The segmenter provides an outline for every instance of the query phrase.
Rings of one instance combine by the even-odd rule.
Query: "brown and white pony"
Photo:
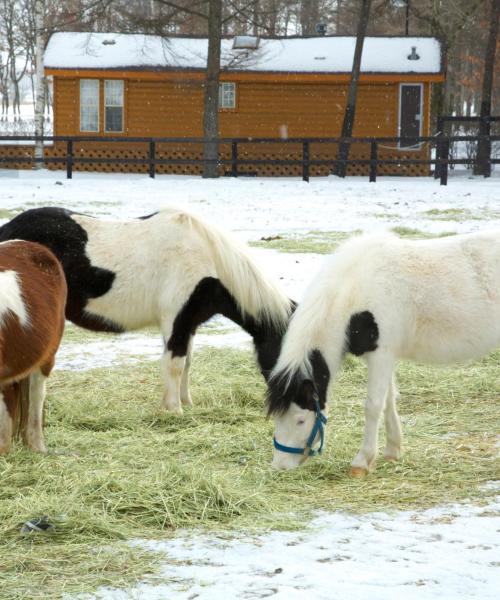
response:
[[[63,270],[55,256],[46,248],[36,243],[16,240],[0,243],[0,455],[9,451],[14,431],[19,430],[27,446],[34,451],[45,452],[43,436],[43,407],[45,395],[45,382],[53,367],[64,327],[64,315],[67,291]]]

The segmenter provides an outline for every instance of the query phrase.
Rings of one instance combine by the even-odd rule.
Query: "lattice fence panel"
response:
[[[100,172],[147,173],[149,169],[149,164],[127,164],[111,162],[100,162],[99,159],[148,159],[148,150],[146,144],[126,147],[98,146],[77,147],[75,143],[73,169],[77,171]],[[249,147],[241,143],[238,149],[238,159],[279,160],[302,160],[302,148],[298,145],[273,149],[262,145]],[[302,173],[302,165],[264,164],[238,164],[238,173],[243,176],[267,176],[271,177],[288,176],[300,177]],[[201,160],[203,156],[202,147],[169,146],[165,144],[157,144],[156,159],[168,159]],[[377,175],[427,176],[431,173],[430,165],[380,164],[377,168]],[[156,173],[161,174],[179,174],[200,175],[203,169],[202,164],[156,164]],[[0,156],[14,157],[19,156],[31,158],[34,152],[33,146],[8,145],[0,145]],[[402,159],[420,159],[428,157],[426,151],[414,152],[405,152],[385,150],[380,152],[379,158]],[[337,148],[330,147],[326,150],[317,144],[311,148],[310,159],[333,160],[337,157]],[[45,156],[65,158],[66,153],[66,144],[57,144],[45,148]],[[310,165],[310,176],[326,176],[332,173],[333,167],[333,165]],[[368,177],[369,165],[348,165],[347,175]],[[32,169],[31,162],[15,162],[13,163],[0,163],[0,168],[21,169]],[[369,153],[354,149],[350,154],[351,158],[369,159]],[[231,164],[227,163],[219,167],[220,175],[231,175]],[[47,163],[47,167],[52,170],[65,169],[65,162],[59,163]],[[232,156],[229,148],[223,147],[219,157],[229,160]],[[97,158],[97,163],[80,163],[77,158]]]

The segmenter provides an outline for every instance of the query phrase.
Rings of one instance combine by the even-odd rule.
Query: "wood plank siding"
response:
[[[104,132],[103,82],[100,86],[99,132],[87,135],[153,137],[202,137],[204,72],[175,72],[92,70],[52,70],[46,71],[53,76],[54,114],[54,135],[86,135],[80,132],[80,79],[124,79],[124,131],[120,134]],[[350,75],[319,74],[223,73],[222,80],[236,82],[236,109],[220,109],[219,121],[221,137],[335,137],[340,135]],[[363,74],[360,82],[353,136],[389,137],[398,135],[400,82],[423,83],[422,135],[429,135],[431,81],[443,80],[441,75],[389,74]],[[75,155],[86,157],[116,157],[147,158],[147,144],[106,144],[90,143],[75,143]],[[270,144],[258,145],[240,145],[240,156],[247,158],[301,158],[301,145]],[[156,158],[202,158],[201,147],[178,144],[158,146]],[[247,165],[239,171],[262,175],[301,175],[301,166],[287,166]],[[147,172],[147,165],[76,164],[75,170],[129,171]],[[426,143],[418,150],[399,150],[393,146],[380,150],[380,156],[391,157],[427,158],[430,152]],[[395,168],[389,165],[380,167],[379,173],[429,174],[429,166],[408,166]],[[331,159],[336,157],[337,147],[312,144],[311,158]],[[199,165],[159,165],[157,171],[175,173],[201,173]],[[351,157],[369,158],[368,144],[353,147]],[[47,156],[65,156],[65,144],[56,144],[46,150]],[[351,174],[368,175],[368,165],[356,165],[349,168]],[[310,175],[329,174],[330,166],[312,166]],[[227,145],[220,150],[223,158],[230,158],[230,149]],[[220,171],[229,171],[231,167],[227,165]],[[49,168],[63,168],[59,165]]]

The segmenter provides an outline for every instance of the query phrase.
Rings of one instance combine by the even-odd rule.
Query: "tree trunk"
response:
[[[360,72],[361,61],[364,42],[368,23],[371,4],[371,0],[362,0],[361,9],[357,32],[351,79],[349,87],[346,107],[341,135],[342,139],[352,137],[355,115],[357,91]],[[346,164],[349,154],[349,142],[341,142],[339,146],[338,160],[340,161],[336,170],[337,175],[344,178],[346,174]]]
[[[478,145],[474,174],[489,177],[491,173],[491,143],[489,138],[490,132],[490,122],[488,119],[491,115],[491,104],[495,59],[495,55],[498,31],[500,8],[500,0],[492,0],[489,36],[485,54],[485,59],[482,91],[479,134],[480,134]]]
[[[35,0],[35,17],[36,39],[36,53],[35,64],[36,78],[35,101],[34,117],[35,123],[35,135],[42,137],[44,132],[44,117],[45,95],[44,66],[45,33],[44,28],[45,0]],[[36,159],[43,159],[43,140],[40,139],[35,142],[35,150],[34,155]],[[34,168],[39,169],[43,167],[43,162],[34,162]]]
[[[204,157],[203,178],[218,178],[218,141],[218,116],[221,43],[222,5],[221,0],[209,0],[208,35],[208,46],[207,67],[205,84],[203,129],[206,140],[204,144]]]
[[[319,21],[319,4],[318,0],[302,0],[300,7],[300,14],[301,32],[302,36],[315,35],[316,31],[316,26]]]

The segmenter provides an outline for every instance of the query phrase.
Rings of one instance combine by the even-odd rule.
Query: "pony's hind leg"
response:
[[[27,446],[31,449],[38,452],[46,452],[43,435],[43,412],[46,390],[46,383],[47,377],[39,370],[35,370],[29,377],[29,407],[25,431],[24,432],[24,440]]]
[[[0,389],[0,455],[6,454],[9,450],[11,445],[13,430],[13,421],[11,413],[9,410],[6,397]]]
[[[180,393],[181,403],[184,405],[192,405],[192,401],[189,389],[189,371],[191,364],[193,348],[193,342],[194,336],[190,336],[183,373],[182,373]]]
[[[350,475],[356,477],[365,477],[375,460],[377,454],[379,421],[381,416],[392,380],[394,365],[394,360],[385,354],[375,352],[367,356],[368,370],[368,395],[365,404],[365,419],[364,436],[361,448],[351,464]]]
[[[387,395],[384,414],[385,418],[386,436],[386,446],[384,452],[384,458],[387,460],[397,460],[401,457],[402,439],[401,425],[399,416],[397,412],[396,404],[398,393],[394,375],[393,377]]]

